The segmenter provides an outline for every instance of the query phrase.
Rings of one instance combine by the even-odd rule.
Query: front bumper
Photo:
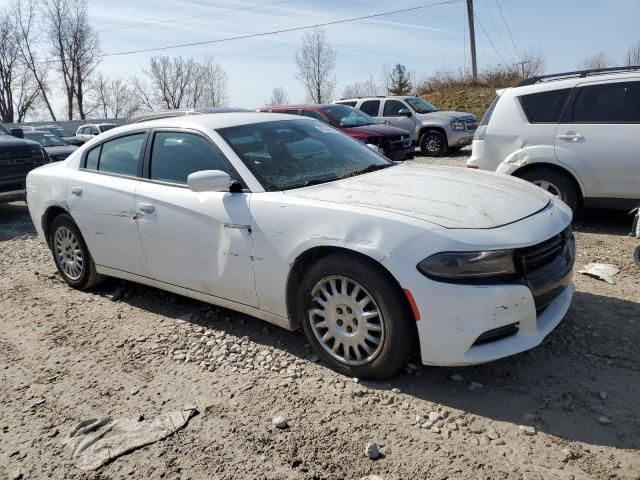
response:
[[[562,320],[569,308],[575,288],[572,281],[575,246],[572,235],[568,248],[572,249],[563,260],[545,270],[536,269],[535,273],[518,280],[501,284],[457,284],[433,280],[422,275],[416,268],[417,261],[430,255],[424,251],[432,247],[433,253],[450,249],[454,241],[464,247],[455,250],[514,248],[524,256],[533,252],[533,257],[523,258],[523,265],[533,266],[539,253],[531,247],[547,246],[551,239],[562,235],[571,219],[570,212],[561,205],[506,226],[487,230],[453,230],[441,231],[446,240],[440,240],[427,233],[412,240],[385,258],[382,263],[398,280],[402,288],[411,291],[420,317],[416,322],[422,363],[427,365],[456,366],[484,363],[528,350],[538,345]],[[522,238],[529,238],[529,242],[523,242]]]
[[[463,147],[471,144],[472,143],[475,131],[471,130],[456,130],[450,129],[447,133],[448,147]]]

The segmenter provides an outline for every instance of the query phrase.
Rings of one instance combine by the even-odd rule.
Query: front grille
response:
[[[33,161],[30,155],[24,156],[9,158],[4,158],[0,159],[0,166],[5,167],[11,167],[15,166],[26,165],[32,163]]]
[[[499,340],[513,335],[517,334],[519,330],[519,323],[515,323],[508,325],[489,330],[480,335],[477,339],[472,346],[476,346]]]
[[[532,273],[537,271],[554,262],[557,257],[561,255],[564,250],[571,233],[570,226],[561,233],[545,241],[533,246],[517,250],[516,255],[520,262],[524,274]]]

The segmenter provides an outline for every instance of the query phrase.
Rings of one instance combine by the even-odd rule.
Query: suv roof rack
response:
[[[388,96],[386,95],[369,95],[365,96],[357,96],[341,98],[337,101],[350,100],[354,99],[371,98],[385,98]]]
[[[595,69],[580,70],[546,75],[536,76],[524,79],[517,84],[516,87],[531,85],[539,82],[546,81],[560,80],[572,78],[584,78],[593,75],[602,75],[612,73],[635,71],[640,71],[640,66],[624,66],[622,67],[614,67]]]

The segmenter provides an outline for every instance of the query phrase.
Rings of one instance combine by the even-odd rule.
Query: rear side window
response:
[[[518,97],[529,123],[556,123],[559,121],[570,93],[572,89],[562,89],[537,93],[522,96]]]
[[[120,137],[102,144],[101,152],[99,157],[98,170],[100,171],[130,176],[137,176],[139,162],[145,143],[146,133],[142,133]]]
[[[573,122],[578,123],[640,123],[640,82],[621,82],[581,87],[578,92],[573,111]]]
[[[379,114],[380,100],[369,100],[363,102],[359,109],[365,113],[371,116],[377,117]]]
[[[183,184],[187,184],[188,175],[195,172],[205,170],[218,170],[228,173],[233,176],[221,154],[216,150],[203,138],[195,134],[175,132],[159,132],[155,134],[152,148],[150,170],[150,179],[155,180]]]
[[[399,112],[403,109],[408,109],[402,102],[395,100],[387,100],[384,105],[383,116],[387,117],[388,116],[400,116]]]

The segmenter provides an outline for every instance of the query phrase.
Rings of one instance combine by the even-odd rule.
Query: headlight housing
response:
[[[513,278],[517,273],[514,261],[514,250],[489,250],[487,251],[463,252],[442,252],[433,255],[420,262],[417,266],[418,270],[426,276],[438,280],[459,282],[485,280],[504,279]]]
[[[453,120],[455,121],[451,121],[451,128],[454,130],[466,130],[466,125],[464,121],[460,120]]]

